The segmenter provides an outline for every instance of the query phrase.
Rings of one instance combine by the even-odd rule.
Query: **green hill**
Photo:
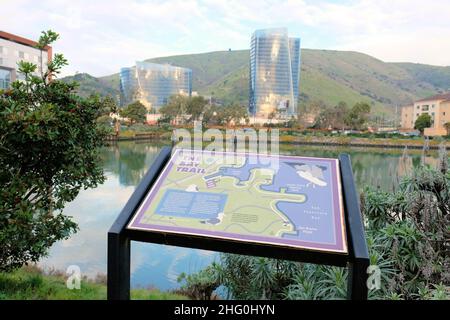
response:
[[[119,91],[119,81],[118,74],[115,74],[109,77],[96,78],[86,73],[79,73],[72,76],[68,76],[61,79],[68,82],[75,81],[80,85],[77,90],[80,95],[86,97],[92,94],[98,93],[103,96],[107,96],[108,95],[118,99]]]
[[[408,63],[387,63],[365,54],[355,52],[303,49],[300,85],[301,101],[320,100],[331,105],[343,101],[352,104],[358,101],[368,101],[378,109],[400,105],[408,104],[417,99],[450,89],[450,67],[441,67]],[[236,51],[223,51],[155,58],[146,60],[157,63],[165,63],[193,69],[193,90],[203,95],[212,95],[226,103],[235,102],[247,105],[248,101],[249,65],[249,50],[240,50]],[[118,74],[97,78],[85,74],[73,76],[81,83],[80,92],[84,94],[97,91],[101,94],[118,95],[118,89],[119,83]]]

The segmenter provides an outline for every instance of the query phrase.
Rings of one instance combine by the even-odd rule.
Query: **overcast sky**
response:
[[[119,71],[120,67],[133,65],[135,61],[154,57],[232,49],[248,49],[251,33],[256,29],[272,27],[287,27],[291,36],[302,37],[302,48],[349,50],[366,53],[385,61],[403,61],[450,66],[450,0],[286,0],[247,0],[243,1],[223,0],[170,0],[166,1],[146,0],[37,0],[0,0],[0,30],[30,38],[37,39],[41,30],[51,29],[60,33],[61,39],[54,46],[55,51],[64,54],[70,63],[63,74],[86,72],[96,76],[108,75]]]

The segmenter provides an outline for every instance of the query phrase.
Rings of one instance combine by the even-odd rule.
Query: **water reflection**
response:
[[[101,154],[107,179],[104,184],[95,189],[82,191],[76,199],[66,207],[65,214],[72,216],[79,226],[80,230],[68,240],[59,242],[52,247],[49,257],[40,262],[43,267],[64,270],[70,265],[79,265],[84,275],[93,277],[98,273],[106,273],[106,236],[109,228],[156,157],[162,145],[148,142],[122,142],[104,148]],[[283,146],[279,148],[282,154],[327,157],[336,157],[344,151],[351,155],[357,185],[360,189],[365,185],[372,185],[389,190],[398,183],[399,177],[410,171],[421,162],[421,151],[413,151],[373,149],[301,146]],[[154,286],[161,289],[169,289],[177,287],[177,277],[182,272],[193,272],[207,265],[218,257],[214,252],[140,243],[132,243],[131,283],[133,287],[145,287]],[[424,157],[424,162],[434,166],[437,162],[437,153],[433,152]]]

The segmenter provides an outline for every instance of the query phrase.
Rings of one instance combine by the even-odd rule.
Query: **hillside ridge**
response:
[[[352,104],[361,101],[366,101],[372,104],[376,110],[386,110],[386,108],[410,104],[415,100],[450,90],[450,66],[444,67],[412,63],[388,63],[366,54],[354,51],[348,51],[308,49],[301,49],[300,102],[316,101],[320,100],[329,105],[337,104],[340,100]],[[212,95],[225,103],[238,103],[246,105],[248,101],[249,65],[249,50],[231,50],[160,57],[144,60],[156,63],[165,63],[193,69],[193,90],[202,95],[208,96]],[[97,92],[103,95],[119,96],[119,73],[110,75],[96,78],[87,74],[68,76],[64,80],[77,80],[80,84],[79,94],[86,95]]]

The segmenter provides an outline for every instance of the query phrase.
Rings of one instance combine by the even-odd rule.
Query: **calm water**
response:
[[[80,230],[68,240],[59,242],[52,247],[48,258],[41,261],[43,267],[64,270],[71,265],[78,265],[84,275],[91,277],[106,273],[106,236],[108,230],[163,145],[149,142],[121,142],[116,145],[104,148],[102,154],[107,181],[96,189],[82,191],[76,199],[66,207],[65,212],[77,222]],[[344,151],[351,155],[357,185],[360,189],[367,185],[376,186],[390,191],[398,182],[398,177],[409,171],[421,162],[421,151],[411,151],[395,150],[325,147],[299,146],[280,146],[280,152],[284,154],[309,156],[336,157]],[[132,242],[131,283],[133,287],[154,287],[164,290],[176,288],[178,275],[182,272],[194,272],[206,266],[219,257],[214,252]],[[437,162],[437,153],[432,152],[425,159],[426,163],[434,166]]]

